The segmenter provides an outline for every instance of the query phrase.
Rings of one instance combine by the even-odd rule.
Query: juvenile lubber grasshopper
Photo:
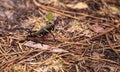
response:
[[[33,33],[29,33],[31,34],[26,37],[42,37],[49,33],[53,36],[53,37],[55,41],[55,38],[53,34],[52,32],[51,34],[51,30],[53,30],[55,25],[53,24],[49,24],[43,27],[39,30]]]

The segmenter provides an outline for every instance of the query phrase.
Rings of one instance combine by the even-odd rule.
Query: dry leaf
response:
[[[88,25],[89,29],[93,30],[94,32],[99,33],[104,32],[106,30],[102,27],[101,27],[97,24],[93,25]]]
[[[96,52],[94,52],[92,57],[96,59],[99,59],[103,56],[105,55],[101,54],[100,54]]]
[[[48,4],[50,4],[55,0],[37,0],[41,3]]]
[[[69,52],[63,49],[57,48],[53,47],[55,48],[48,46],[50,45],[40,44],[42,43],[38,43],[31,41],[29,41],[24,44],[24,45],[29,47],[38,48],[42,49],[42,50],[51,48],[51,50],[49,51],[53,52],[57,53],[55,52],[60,53],[62,53]],[[53,48],[53,49],[52,50],[52,48]]]
[[[50,51],[52,51],[53,52],[62,53],[69,52],[63,49],[57,48],[56,48]]]
[[[29,41],[27,42],[23,45],[30,47],[44,49],[42,50],[47,49],[51,47],[48,45],[43,44],[34,42],[33,41]]]
[[[15,5],[13,1],[11,0],[1,0],[0,3],[0,5],[6,8],[13,9]]]
[[[74,4],[67,4],[66,6],[73,9],[84,9],[88,8],[88,5],[86,3],[80,2],[79,3],[72,5]]]

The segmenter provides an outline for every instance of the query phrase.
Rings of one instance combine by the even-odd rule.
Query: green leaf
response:
[[[53,16],[53,12],[52,14],[51,12],[47,14],[46,17],[48,20],[48,21],[52,20]]]
[[[112,11],[117,12],[115,13],[120,13],[120,10],[116,7],[111,7]]]

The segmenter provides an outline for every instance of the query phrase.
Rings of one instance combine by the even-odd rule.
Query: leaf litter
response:
[[[0,58],[0,71],[7,71],[11,72],[15,71],[20,72],[49,72],[82,72],[80,71],[89,72],[104,72],[102,71],[108,72],[113,71],[115,72],[120,71],[120,23],[119,16],[120,18],[119,10],[119,6],[120,2],[116,0],[117,1],[101,0],[88,0],[84,1],[80,0],[73,0],[75,1],[69,0],[19,0],[15,1],[9,0],[1,0],[0,3]],[[43,29],[43,32],[46,32],[47,34],[38,36],[36,37],[29,37],[27,36],[31,34],[31,32],[36,32],[38,31],[45,26],[50,24],[54,24],[55,25],[54,29],[49,31],[50,30]]]

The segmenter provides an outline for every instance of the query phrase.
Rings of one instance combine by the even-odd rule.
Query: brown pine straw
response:
[[[115,29],[119,28],[120,26],[120,22],[118,23],[110,28],[109,28],[101,33],[94,36],[90,38],[85,39],[79,42],[86,42],[94,39],[106,34],[114,30]]]
[[[108,43],[111,49],[120,57],[119,53],[116,51],[112,45],[112,44],[108,36],[108,34],[105,35]]]
[[[37,6],[45,10],[47,10],[57,13],[61,15],[75,19],[80,20],[80,18],[71,16],[72,15],[68,15],[71,14],[77,14],[85,16],[90,16],[88,17],[96,18],[102,20],[107,20],[108,22],[108,20],[104,18],[100,18],[93,16],[81,13],[72,12],[64,10],[60,10],[53,7],[42,5],[35,0],[33,0],[33,3]],[[119,22],[114,26],[113,26],[105,31],[90,38],[85,39],[79,42],[81,42],[81,43],[89,41],[101,36],[106,34],[110,32],[115,29],[119,28],[120,24],[120,22]],[[68,13],[70,13],[68,14],[65,14],[65,12]]]
[[[93,16],[81,13],[78,13],[64,10],[59,10],[53,7],[43,5],[39,4],[36,0],[33,0],[34,4],[39,7],[45,10],[51,11],[59,14],[67,17],[74,18],[72,19],[80,20],[80,18],[69,15],[70,14],[77,14],[83,16],[87,16],[98,19],[103,20],[109,21],[108,20],[104,18],[100,18]],[[115,51],[113,46],[112,45],[109,39],[107,34],[115,29],[118,29],[120,27],[120,23],[119,21],[116,25],[112,26],[104,31],[104,32],[97,34],[94,36],[90,38],[89,38],[79,41],[79,43],[89,42],[89,41],[97,38],[103,35],[105,35],[107,39],[109,45],[112,49],[112,50],[116,52],[115,53],[119,56],[118,52]],[[107,25],[109,25],[108,23]],[[69,40],[68,38],[67,40]],[[68,14],[65,14],[66,13]],[[75,38],[76,38],[76,37],[75,36]],[[64,40],[64,39],[63,38],[63,40]],[[78,42],[77,41],[77,43],[78,43]],[[107,59],[107,61],[108,61],[108,60]],[[76,67],[76,69],[77,69],[77,68]]]
[[[35,0],[33,0],[33,3],[37,6],[45,10],[51,11],[59,14],[64,16],[72,18],[78,20],[80,20],[80,18],[69,15],[70,14],[77,14],[83,16],[87,16],[92,18],[96,18],[96,19],[108,21],[107,19],[103,18],[101,18],[90,15],[82,13],[74,12],[65,10],[61,10],[53,7],[43,5],[39,3]],[[65,14],[66,13],[68,14]]]

